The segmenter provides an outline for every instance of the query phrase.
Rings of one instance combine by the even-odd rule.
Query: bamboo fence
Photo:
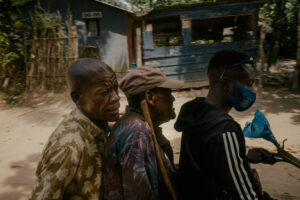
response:
[[[71,26],[72,18],[70,15],[68,18],[68,34],[65,33],[62,26],[50,28],[46,30],[44,35],[33,39],[30,50],[29,55],[29,68],[26,79],[26,92],[38,92],[42,91],[61,92],[65,91],[67,87],[66,80],[66,73],[69,66],[74,61],[78,58],[78,42],[77,31],[76,26]]]

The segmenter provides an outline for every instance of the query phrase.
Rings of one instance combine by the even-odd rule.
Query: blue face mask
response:
[[[232,103],[234,108],[238,111],[244,111],[251,107],[254,103],[256,99],[256,94],[250,90],[246,88],[243,87],[236,82],[230,78],[228,78],[233,84],[241,90],[242,94],[242,96],[234,96],[228,91],[226,91],[226,93],[229,97]]]

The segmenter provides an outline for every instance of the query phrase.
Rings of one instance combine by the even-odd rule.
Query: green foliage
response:
[[[24,0],[0,0],[0,63],[0,86],[2,86],[2,83],[5,78],[9,78],[10,81],[9,84],[4,90],[9,93],[11,92],[15,94],[19,93],[23,90],[20,86],[24,80],[24,75],[25,68],[23,63],[24,57],[24,49],[23,32],[24,28],[23,24],[18,17],[18,6],[23,5]],[[11,98],[7,98],[7,102],[13,102]]]
[[[131,6],[131,10],[134,12],[140,12],[147,11],[153,8],[153,5],[151,0],[127,0],[127,1]]]
[[[34,11],[30,13],[31,19],[31,29],[33,29],[29,31],[33,32],[33,39],[36,39],[40,37],[45,37],[46,34],[49,29],[55,29],[60,27],[61,25],[61,16],[59,12],[53,15],[40,9],[35,9]]]
[[[7,0],[1,0],[0,3],[1,10],[0,19],[0,72],[6,67],[10,65],[15,61],[23,58],[23,45],[22,36],[20,31],[23,27],[22,22],[18,20],[17,13],[17,7],[13,5],[11,1]]]
[[[197,40],[192,42],[191,44],[194,45],[198,45],[209,44],[213,44],[214,42],[214,40],[208,40],[202,39],[204,40]]]
[[[9,0],[11,1],[13,6],[21,6],[25,4],[27,2],[31,0]]]
[[[18,97],[14,95],[6,95],[3,99],[6,104],[18,105]]]
[[[278,41],[279,47],[279,52],[281,56],[288,57],[295,57],[296,48],[297,40],[296,35],[297,37],[297,0],[271,0],[262,7],[259,14],[259,20],[262,21],[262,14],[265,7],[267,11],[266,16],[266,20],[267,24],[273,28],[273,35],[278,34],[280,38],[272,38]]]

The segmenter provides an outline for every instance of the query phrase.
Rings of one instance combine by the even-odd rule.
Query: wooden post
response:
[[[69,62],[67,62],[65,68],[65,72],[62,74],[65,75],[65,82],[67,82],[66,79],[66,73],[71,64],[78,58],[78,41],[77,32],[77,28],[76,26],[72,26],[68,36],[68,41],[69,39],[68,46],[68,57],[65,59]]]
[[[52,62],[53,60],[52,70],[52,74],[53,80],[51,83],[51,87],[53,92],[57,92],[57,90],[59,83],[59,77],[56,75],[59,74],[60,62],[60,42],[60,37],[59,32],[56,31],[58,30],[53,30],[53,32],[55,36],[53,41],[53,45],[52,49],[53,49],[51,56]]]
[[[293,82],[293,86],[291,87],[295,90],[299,90],[300,88],[300,3],[298,6],[298,17],[297,34],[297,60],[295,68],[295,72]]]
[[[264,43],[266,35],[266,28],[267,24],[266,19],[267,8],[266,6],[268,5],[265,5],[263,11],[262,21],[261,26],[260,33],[259,50],[259,57],[260,57],[258,73],[259,80],[258,81],[258,85],[260,88],[263,87],[263,77],[262,75],[265,68],[265,59],[266,61],[264,50]]]
[[[67,67],[68,68],[71,63],[78,58],[78,41],[77,32],[77,28],[76,26],[72,26],[68,36],[68,53],[69,51],[68,55],[69,57],[68,59],[69,61]]]
[[[31,91],[32,91],[37,88],[38,84],[38,69],[39,59],[38,48],[40,47],[41,41],[37,39],[38,40],[35,40],[34,48],[32,50],[32,55],[31,53],[32,58],[31,63],[32,61],[32,70],[31,83],[30,87]]]
[[[143,45],[143,49],[153,49],[153,37],[152,24],[146,24],[145,27],[145,31],[143,31],[143,38],[142,36],[143,40],[142,41]]]
[[[51,35],[52,37],[49,36],[49,40],[51,40],[51,42],[49,44],[49,48],[50,50],[48,54],[49,58],[49,63],[51,67],[48,69],[48,73],[49,77],[48,77],[50,81],[49,82],[49,89],[53,91],[54,93],[55,89],[55,86],[57,81],[56,78],[55,73],[56,75],[57,64],[56,55],[58,50],[57,48],[59,44],[57,44],[57,40],[56,31],[53,27],[51,30]]]
[[[27,42],[26,33],[26,29],[24,29],[24,34],[23,32],[24,36],[24,47],[23,45],[24,51],[24,60],[26,72],[27,72],[27,66],[28,68],[27,63],[28,65],[27,60]]]
[[[29,92],[32,90],[33,84],[33,77],[35,72],[36,60],[36,45],[37,41],[34,39],[33,39],[31,47],[29,53],[30,57],[29,70],[27,74],[26,81],[26,91]]]
[[[283,17],[285,1],[283,0],[277,0],[276,6],[275,8],[273,20],[276,22],[273,26],[272,41],[270,52],[270,54],[268,57],[268,62],[267,71],[268,69],[268,72],[272,65],[276,65],[277,64],[279,49],[279,39],[281,35],[282,34],[283,34],[285,30],[283,30],[283,20],[280,19],[283,18]]]
[[[182,30],[183,39],[184,45],[190,45],[192,40],[191,35],[191,20],[181,20]]]
[[[126,71],[129,71],[130,67],[130,62],[134,61],[133,51],[133,21],[132,17],[127,14],[126,15],[126,24],[127,46],[127,52],[126,57],[127,63],[126,67],[127,67]]]
[[[69,56],[66,54],[65,53],[65,46],[66,36],[63,31],[63,27],[61,25],[58,31],[58,54],[58,68],[56,73],[55,74],[56,78],[58,81],[55,89],[56,89],[57,92],[61,92],[64,90],[65,84],[65,78],[61,76],[65,73],[65,58]]]
[[[137,67],[143,66],[142,65],[142,51],[141,36],[141,28],[139,27],[137,28],[136,29],[136,41],[137,49],[136,47],[137,51],[136,53],[137,57]]]
[[[77,28],[76,26],[72,26],[72,45],[74,49],[73,50],[73,54],[72,52],[73,60],[71,61],[75,61],[78,57],[78,39],[77,32]]]
[[[72,16],[73,15],[69,14],[68,19],[68,55],[66,56],[70,57],[68,59],[67,69],[68,68],[72,61],[78,57],[78,51],[77,34],[77,30],[76,26],[73,26],[72,23]]]

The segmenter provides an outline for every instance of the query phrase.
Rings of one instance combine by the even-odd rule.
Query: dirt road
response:
[[[73,104],[67,96],[61,95],[48,95],[45,99],[34,100],[38,96],[31,96],[32,101],[29,104],[16,107],[11,107],[0,103],[0,174],[0,200],[19,200],[28,199],[34,178],[34,173],[40,154],[45,143],[51,133],[62,119],[72,110]],[[233,116],[243,127],[247,121],[251,121],[255,110],[259,109],[265,114],[269,121],[276,138],[280,141],[287,137],[286,148],[300,159],[300,94],[294,94],[286,90],[268,89],[258,93],[257,103],[250,110],[240,113],[234,111],[230,112]],[[292,200],[296,199],[300,200],[300,169],[285,163],[276,163],[274,166],[259,164],[251,166],[257,169],[264,189],[275,198],[285,200]],[[169,138],[174,149],[176,161],[178,161],[180,146],[181,133],[176,132],[173,128],[174,120],[163,126],[165,135]],[[197,96],[206,96],[206,90],[195,90],[193,91],[186,91],[176,92],[175,110],[178,114],[181,105]],[[273,151],[273,145],[261,139],[246,139],[247,146],[252,147],[263,147]],[[122,94],[121,105],[123,111],[127,102]]]

